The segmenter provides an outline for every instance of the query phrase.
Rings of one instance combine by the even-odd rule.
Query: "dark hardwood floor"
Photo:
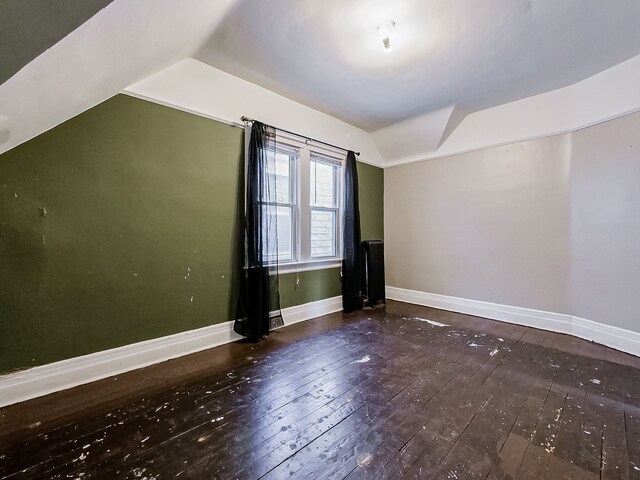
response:
[[[335,314],[281,329],[259,344],[235,343],[0,410],[0,479],[77,479],[260,479],[400,479],[640,479],[640,358],[564,335],[391,301],[387,306],[348,315]]]

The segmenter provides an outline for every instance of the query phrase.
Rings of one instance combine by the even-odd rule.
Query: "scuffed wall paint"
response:
[[[0,370],[37,365],[228,320],[232,246],[242,134],[238,129],[119,95],[0,157],[0,180],[2,184],[0,258]]]
[[[240,206],[242,195],[242,130],[221,123],[120,94],[36,138],[0,156],[0,372],[42,364],[230,320],[235,310],[238,267],[241,263],[242,246],[234,238],[243,221]],[[283,308],[341,294],[339,269],[332,269],[283,275],[280,283]],[[361,205],[364,233],[381,234],[382,203],[367,195],[383,195],[383,170],[365,165],[366,173],[361,175]]]

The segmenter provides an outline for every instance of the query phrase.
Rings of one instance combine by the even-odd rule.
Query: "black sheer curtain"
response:
[[[244,230],[246,246],[245,255],[245,262],[239,301],[234,328],[237,333],[255,341],[268,334],[270,329],[283,324],[280,310],[278,272],[278,243],[277,210],[273,203],[277,200],[275,167],[276,153],[276,133],[273,127],[254,121],[250,128],[249,141],[245,156],[245,213]]]
[[[354,151],[348,151],[345,166],[345,172],[344,193],[345,203],[343,237],[342,291],[343,305],[343,311],[348,312],[362,309],[363,305],[361,286],[361,241],[358,187],[358,180],[355,155]]]

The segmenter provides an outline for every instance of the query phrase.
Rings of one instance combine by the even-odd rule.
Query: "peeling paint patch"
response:
[[[369,453],[358,460],[357,465],[361,468],[367,465],[371,460],[371,456]]]
[[[146,468],[143,468],[135,467],[132,472],[134,476],[134,478],[141,478],[144,473],[145,471],[146,473]]]

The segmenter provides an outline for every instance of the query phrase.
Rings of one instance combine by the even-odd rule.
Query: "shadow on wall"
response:
[[[242,148],[238,156],[235,210],[235,215],[233,225],[233,236],[231,250],[231,279],[229,297],[228,309],[230,320],[235,319],[239,308],[241,279],[244,274],[244,252],[245,248],[244,229],[244,157],[244,148]],[[242,145],[244,145],[244,132],[242,138]]]

